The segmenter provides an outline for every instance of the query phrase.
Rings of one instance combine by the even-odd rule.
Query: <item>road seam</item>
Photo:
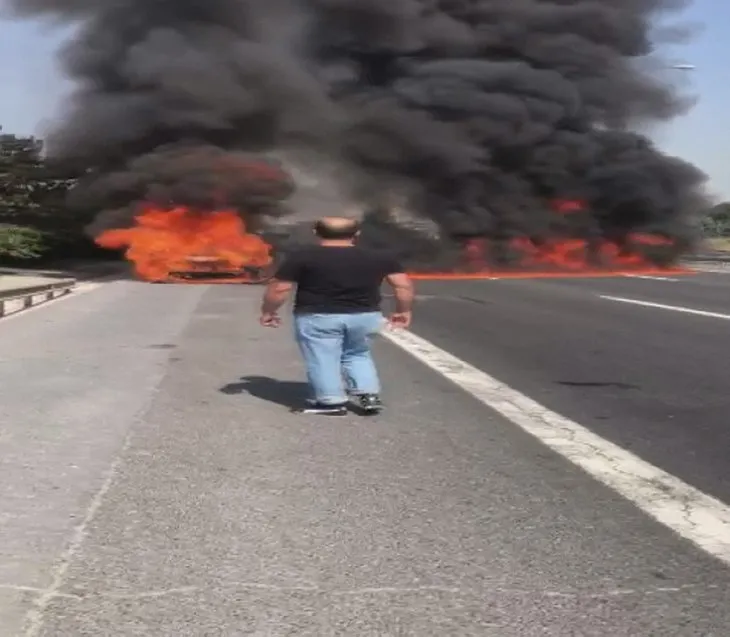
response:
[[[132,437],[132,429],[130,429],[119,452],[107,470],[102,485],[93,497],[87,508],[81,521],[74,529],[69,542],[56,564],[52,572],[52,579],[48,588],[42,590],[35,601],[34,606],[26,616],[26,629],[22,637],[38,637],[43,629],[45,614],[51,602],[56,598],[62,596],[61,591],[69,568],[84,542],[88,533],[88,528],[96,516],[102,505],[105,497],[111,488],[113,484],[126,452],[130,448]]]
[[[151,389],[148,399],[141,407],[133,419],[123,440],[108,468],[101,475],[102,481],[83,513],[83,518],[72,530],[63,550],[51,569],[51,581],[48,587],[35,589],[38,594],[31,608],[25,616],[23,637],[39,637],[43,630],[47,612],[52,602],[57,599],[78,599],[75,595],[63,592],[70,566],[81,550],[90,532],[90,527],[104,504],[107,495],[115,484],[118,475],[127,458],[127,454],[132,445],[137,427],[156,399],[160,386],[169,372],[169,364],[162,366],[159,372],[150,382]],[[95,289],[104,284],[105,279],[99,279],[95,282],[86,284],[89,289]],[[191,316],[201,304],[202,292],[191,312]]]
[[[620,447],[600,437],[581,425],[550,410],[505,384],[409,331],[389,331],[382,334],[385,338],[455,384],[597,480],[615,491],[669,529],[725,563],[730,565],[730,507]]]
[[[625,588],[608,588],[604,590],[565,590],[523,589],[488,585],[480,589],[432,585],[414,586],[373,586],[349,589],[328,588],[312,582],[305,585],[283,584],[273,584],[261,582],[231,582],[223,581],[212,585],[200,586],[182,586],[165,589],[129,592],[97,591],[80,590],[75,593],[58,593],[56,597],[71,601],[82,602],[92,600],[135,601],[175,596],[197,595],[203,592],[229,592],[250,590],[277,593],[311,593],[328,595],[334,597],[394,596],[435,592],[483,599],[486,594],[493,594],[507,596],[561,598],[568,599],[605,599],[621,597],[643,597],[678,593],[701,590],[717,590],[720,586],[709,584],[691,584],[672,586]],[[35,587],[0,584],[0,590],[6,590],[22,592],[44,592]]]

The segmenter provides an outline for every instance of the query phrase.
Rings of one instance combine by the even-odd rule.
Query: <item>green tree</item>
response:
[[[32,137],[21,137],[0,133],[0,237],[0,258],[13,259],[23,258],[28,259],[51,255],[66,257],[93,251],[93,246],[83,230],[89,218],[68,209],[66,205],[66,194],[76,181],[75,176],[62,166],[50,164],[44,157],[42,141]]]
[[[711,237],[730,237],[730,202],[723,202],[715,206],[707,213],[703,219],[703,229],[706,236]]]
[[[35,185],[32,173],[38,169],[41,163],[42,143],[33,138],[20,138],[13,135],[0,134],[0,257],[16,259],[35,258],[41,256],[44,250],[43,233],[37,230],[30,221],[33,211],[37,206],[33,199]]]
[[[33,228],[4,224],[0,224],[0,257],[21,260],[34,259],[42,256],[46,248],[44,234]]]

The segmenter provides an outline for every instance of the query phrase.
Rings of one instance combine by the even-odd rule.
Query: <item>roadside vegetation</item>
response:
[[[97,248],[84,230],[91,217],[69,209],[66,204],[66,194],[75,182],[75,175],[60,167],[53,166],[43,158],[43,142],[33,137],[22,137],[4,133],[0,126],[0,264],[9,265],[36,263],[60,259],[109,258],[109,253]]]
[[[725,202],[714,206],[703,219],[703,233],[706,238],[706,244],[708,249],[713,250],[730,252],[730,202]]]

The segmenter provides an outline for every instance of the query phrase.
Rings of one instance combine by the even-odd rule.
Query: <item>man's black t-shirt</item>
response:
[[[298,284],[293,311],[298,314],[322,314],[355,313],[379,311],[381,302],[380,289],[383,280],[386,276],[405,271],[397,259],[383,253],[355,246],[349,247],[309,246],[295,251],[286,256],[276,275],[277,279]]]

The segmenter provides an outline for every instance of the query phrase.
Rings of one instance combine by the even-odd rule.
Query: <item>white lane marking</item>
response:
[[[598,436],[579,424],[553,412],[512,388],[409,331],[388,331],[383,333],[384,337],[466,391],[485,405],[494,410],[605,485],[613,489],[663,525],[725,563],[730,564],[730,507],[614,444]]]
[[[653,280],[671,282],[679,282],[681,279],[659,276],[644,275],[632,274],[625,274],[621,276],[628,278],[633,278],[649,280]]]
[[[679,306],[668,305],[634,299],[604,295],[599,295],[599,298],[612,301],[648,307],[668,310],[702,316],[730,320],[730,314],[726,314],[701,310]]]

